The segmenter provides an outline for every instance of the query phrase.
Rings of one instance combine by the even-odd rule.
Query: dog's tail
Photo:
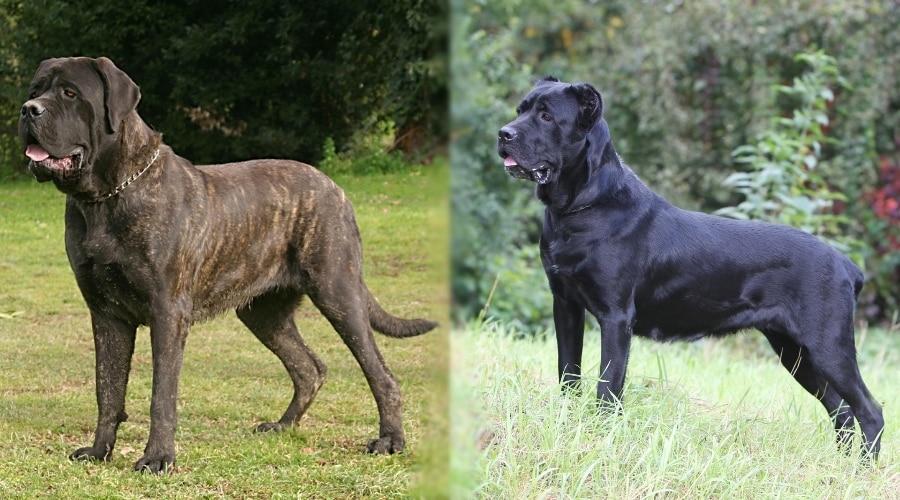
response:
[[[864,286],[865,278],[864,274],[858,266],[848,258],[845,257],[842,262],[848,276],[853,283],[854,300],[857,300]]]
[[[372,328],[381,333],[390,337],[397,338],[402,338],[416,336],[427,332],[438,326],[438,322],[422,319],[405,319],[394,316],[386,312],[378,303],[369,291],[368,293],[368,306],[369,318]]]
[[[852,265],[851,275],[853,279],[854,283],[854,298],[858,299],[864,284],[864,275],[860,269],[856,265]]]

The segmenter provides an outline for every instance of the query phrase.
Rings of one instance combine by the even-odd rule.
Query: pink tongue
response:
[[[517,161],[510,156],[507,156],[504,160],[504,166],[510,166],[517,165]]]
[[[28,145],[25,154],[27,157],[34,161],[39,162],[46,160],[50,155],[44,149],[37,145],[33,144],[32,145]]]

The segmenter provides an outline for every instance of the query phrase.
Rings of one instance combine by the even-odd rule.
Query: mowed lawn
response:
[[[148,330],[139,328],[126,405],[129,420],[121,426],[113,459],[109,464],[70,462],[66,455],[92,442],[97,413],[94,391],[94,356],[89,316],[67,263],[64,247],[64,197],[52,185],[23,181],[0,186],[0,498],[392,498],[444,496],[447,486],[448,257],[449,168],[445,160],[398,174],[335,178],[354,204],[362,234],[367,284],[386,310],[399,316],[437,318],[442,327],[421,337],[396,340],[376,334],[376,339],[403,392],[407,451],[394,457],[365,455],[365,443],[378,435],[378,411],[359,366],[330,326],[308,300],[297,310],[296,321],[303,337],[328,365],[328,377],[317,398],[298,426],[284,433],[252,433],[258,422],[278,420],[293,395],[290,380],[280,363],[231,313],[193,327],[187,345],[180,388],[177,462],[172,474],[157,476],[132,472],[132,464],[141,456],[148,435],[152,369]]]
[[[823,407],[793,380],[758,332],[748,332],[722,340],[706,340],[693,343],[661,344],[637,338],[633,343],[621,414],[598,414],[594,395],[599,374],[599,331],[591,330],[585,337],[586,380],[581,396],[561,394],[557,380],[555,339],[514,340],[502,325],[488,324],[452,333],[453,358],[453,476],[455,492],[474,491],[477,498],[617,499],[772,498],[833,499],[849,498],[900,499],[900,332],[870,329],[857,330],[861,371],[871,391],[884,406],[886,424],[880,461],[874,467],[861,462],[856,454],[849,456],[836,452],[831,424]]]

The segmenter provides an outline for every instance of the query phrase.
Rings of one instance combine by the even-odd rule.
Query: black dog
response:
[[[764,334],[788,370],[803,387],[821,401],[834,420],[840,445],[847,444],[856,419],[861,426],[864,454],[877,459],[884,421],[881,410],[862,380],[856,360],[853,319],[855,301],[863,284],[863,274],[849,259],[811,235],[786,226],[734,220],[678,209],[650,190],[620,159],[613,147],[599,92],[589,84],[565,84],[552,77],[541,80],[517,107],[518,117],[499,131],[498,150],[511,176],[537,182],[536,194],[546,207],[540,246],[542,260],[554,299],[553,308],[558,350],[558,373],[564,385],[574,387],[580,375],[586,309],[600,321],[602,341],[601,366],[603,373],[596,392],[601,401],[613,403],[621,398],[632,334],[663,341],[722,335],[754,327]]]
[[[108,59],[68,58],[45,60],[37,70],[19,120],[19,135],[30,161],[29,169],[39,181],[51,181],[67,195],[65,241],[70,264],[91,314],[96,354],[96,386],[99,414],[93,446],[75,450],[72,459],[110,459],[118,426],[126,420],[125,397],[137,326],[149,325],[153,360],[153,378],[149,443],[134,469],[160,472],[175,462],[176,398],[185,342],[191,324],[232,308],[257,338],[281,360],[293,381],[294,395],[280,421],[260,424],[256,430],[281,430],[299,421],[324,381],[326,366],[301,338],[293,321],[294,310],[307,295],[334,327],[361,366],[376,401],[380,418],[379,437],[369,442],[367,450],[374,453],[402,452],[405,442],[399,386],[374,343],[373,329],[396,338],[417,335],[436,327],[433,321],[400,319],[383,311],[363,281],[361,241],[353,210],[343,191],[329,178],[309,165],[285,160],[258,160],[199,168],[174,153],[135,111],[140,97],[138,86]]]

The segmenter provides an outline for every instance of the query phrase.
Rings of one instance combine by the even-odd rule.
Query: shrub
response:
[[[863,194],[864,205],[856,209],[855,214],[864,230],[862,232],[865,241],[868,281],[860,302],[864,317],[896,321],[896,311],[900,310],[900,290],[897,285],[900,281],[900,201],[900,161],[883,156],[880,160],[881,165],[878,179],[874,186]]]
[[[775,86],[776,93],[792,98],[797,104],[790,117],[773,117],[771,128],[762,133],[757,144],[740,146],[732,153],[737,162],[749,165],[752,171],[733,173],[723,183],[744,196],[745,200],[735,206],[722,208],[716,213],[742,219],[758,219],[790,225],[817,236],[837,249],[849,255],[861,266],[865,265],[862,253],[862,242],[847,233],[850,220],[846,213],[834,210],[834,201],[846,202],[847,198],[827,183],[820,171],[823,147],[836,141],[826,136],[826,129],[831,121],[828,115],[828,107],[835,97],[833,86],[846,87],[846,82],[839,76],[835,59],[819,51],[814,53],[797,55],[797,60],[810,65],[809,71],[794,79],[793,86]]]
[[[517,336],[532,336],[548,330],[553,326],[552,307],[552,295],[547,284],[547,279],[541,263],[537,245],[529,245],[518,248],[516,252],[510,255],[501,254],[494,257],[493,268],[496,272],[494,285],[483,310],[482,318],[491,321],[499,321],[511,331],[518,332]]]
[[[357,132],[345,151],[338,154],[334,140],[330,137],[326,138],[323,148],[322,159],[318,162],[317,167],[328,175],[347,174],[360,175],[394,173],[403,171],[408,168],[408,162],[399,151],[392,150],[395,133],[393,125],[390,121],[379,122],[373,129],[364,129],[365,132]]]
[[[500,126],[514,116],[514,99],[519,99],[531,85],[533,70],[515,59],[511,49],[515,44],[515,31],[491,32],[473,27],[473,15],[481,11],[482,5],[453,0],[453,16],[451,91],[452,138],[451,153],[453,164],[451,208],[453,221],[451,233],[452,291],[454,299],[454,316],[464,319],[476,317],[486,304],[495,280],[500,275],[501,284],[495,292],[488,315],[512,319],[522,313],[522,304],[529,304],[531,308],[526,317],[550,315],[550,304],[536,304],[528,297],[546,288],[546,279],[532,280],[523,288],[507,286],[509,280],[518,280],[519,276],[509,270],[526,265],[541,270],[539,262],[519,259],[519,249],[536,246],[540,223],[540,206],[527,184],[515,181],[506,174],[496,150],[496,136]]]

